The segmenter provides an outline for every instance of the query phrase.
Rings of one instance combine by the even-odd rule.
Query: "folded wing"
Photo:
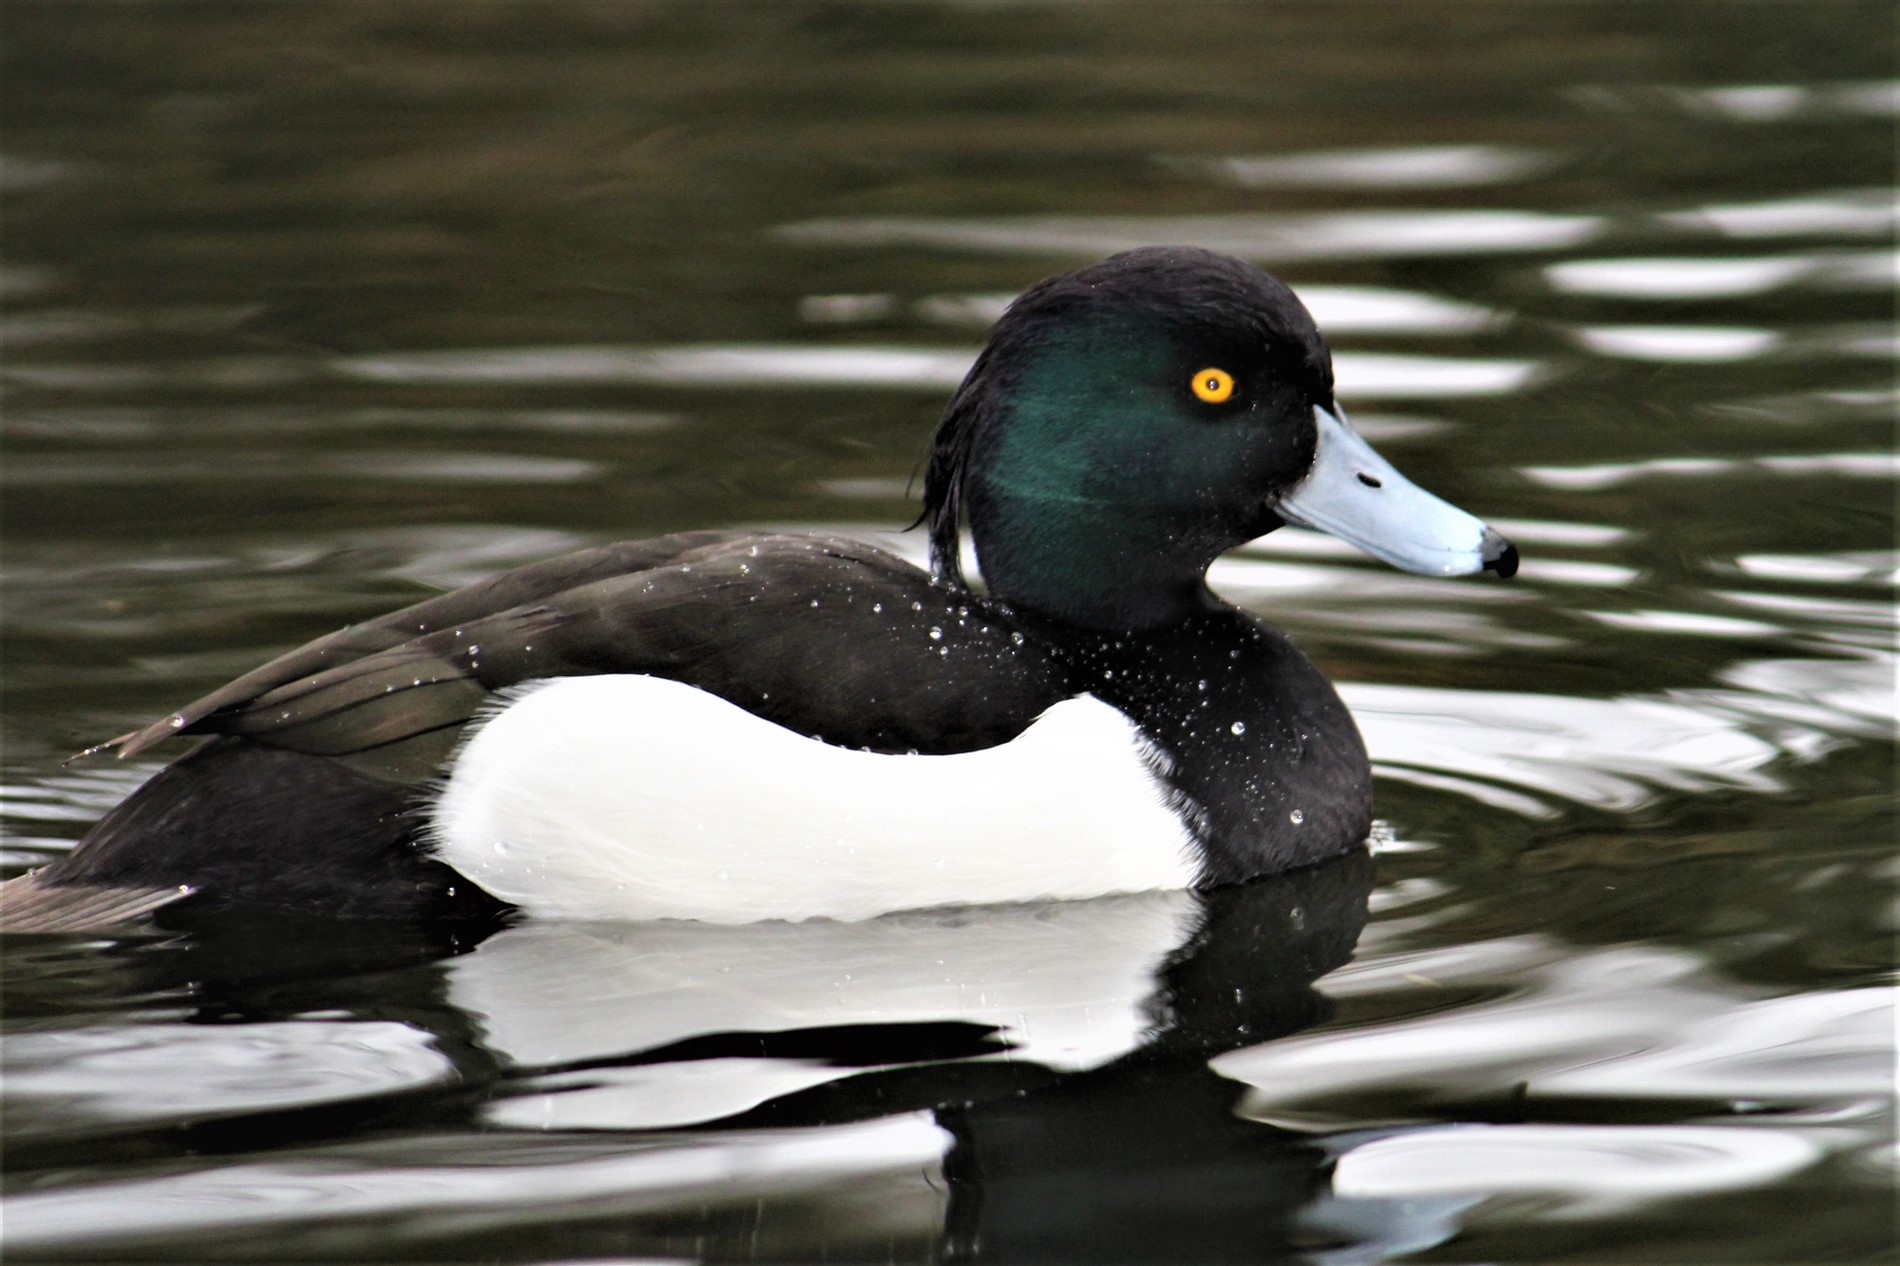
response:
[[[382,779],[410,783],[433,776],[468,724],[499,691],[548,677],[642,672],[696,685],[793,730],[838,745],[882,751],[965,752],[1009,740],[1069,691],[1061,668],[1021,635],[1006,614],[873,547],[846,538],[734,533],[692,533],[592,549],[526,567],[339,631],[280,657],[151,725],[101,746],[130,756],[177,735],[233,734],[273,747],[326,757]]]

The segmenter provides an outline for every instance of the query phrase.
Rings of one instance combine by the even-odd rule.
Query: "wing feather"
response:
[[[228,734],[294,751],[337,759],[388,780],[412,782],[430,777],[492,693],[543,678],[598,673],[645,673],[685,681],[805,734],[846,746],[930,752],[971,750],[1013,738],[1050,704],[1072,693],[1056,660],[1021,635],[1008,613],[870,546],[841,537],[694,533],[585,551],[508,573],[327,636],[278,658],[152,725],[104,745],[129,756],[173,735]]]
[[[132,756],[163,740],[180,735],[222,732],[220,727],[206,722],[229,710],[242,707],[279,687],[385,650],[404,646],[415,638],[517,608],[605,577],[666,565],[680,558],[745,537],[746,533],[706,531],[621,543],[579,551],[512,570],[322,637],[273,660],[150,725],[110,740],[84,753],[116,749],[120,756]]]

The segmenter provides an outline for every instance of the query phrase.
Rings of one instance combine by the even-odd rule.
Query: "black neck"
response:
[[[1184,553],[1176,543],[1157,549],[1154,533],[1127,519],[1106,528],[1092,516],[1085,520],[1024,512],[987,515],[974,535],[982,575],[991,594],[1017,609],[1036,612],[1066,625],[1102,631],[1158,629],[1210,613],[1221,605],[1205,584],[1205,572],[1217,550]]]
[[[1159,750],[1164,778],[1204,852],[1203,882],[1228,883],[1322,860],[1363,843],[1371,826],[1371,776],[1365,749],[1351,716],[1326,677],[1285,634],[1224,603],[1163,628],[1115,633],[1030,619],[1024,621],[1060,652],[1076,688],[1094,694],[1128,715]]]

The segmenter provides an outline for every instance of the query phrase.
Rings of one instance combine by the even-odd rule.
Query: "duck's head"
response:
[[[924,503],[937,570],[958,583],[957,537],[966,521],[991,594],[1017,607],[1099,629],[1137,629],[1174,622],[1210,607],[1204,572],[1220,553],[1289,522],[1329,532],[1402,569],[1436,575],[1516,571],[1516,549],[1485,524],[1410,483],[1353,431],[1334,399],[1331,353],[1294,292],[1254,265],[1194,248],[1144,248],[1041,282],[1014,301],[954,398],[934,437]]]

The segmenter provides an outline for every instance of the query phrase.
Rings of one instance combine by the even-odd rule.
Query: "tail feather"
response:
[[[37,871],[0,883],[0,934],[30,934],[91,933],[121,928],[194,893],[189,884],[160,887],[129,887],[51,884],[43,881]]]

